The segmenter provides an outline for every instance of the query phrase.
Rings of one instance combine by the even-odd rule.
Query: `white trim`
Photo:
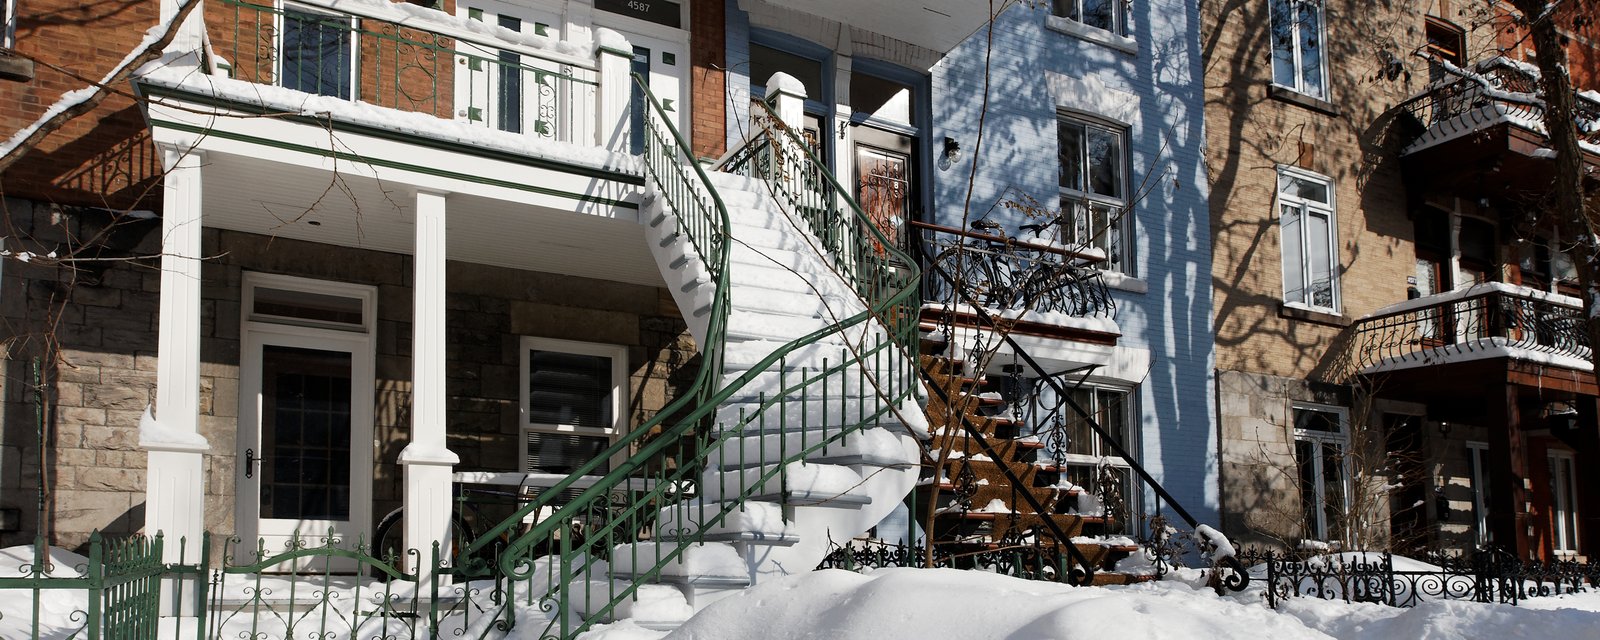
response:
[[[1046,27],[1063,34],[1097,44],[1132,55],[1138,55],[1138,42],[1134,38],[1095,27],[1061,16],[1052,13],[1046,17]]]
[[[377,289],[371,286],[277,274],[247,271],[242,276],[240,316],[247,330],[253,326],[270,325],[286,325],[369,334],[373,332]],[[362,303],[362,323],[358,325],[317,321],[265,314],[254,314],[255,290],[260,287],[358,299]]]
[[[1283,298],[1286,305],[1293,305],[1315,311],[1341,315],[1342,299],[1340,288],[1342,258],[1339,251],[1336,185],[1332,178],[1296,167],[1281,164],[1276,167],[1276,181],[1271,213],[1277,221],[1280,234],[1280,255]],[[1311,215],[1326,216],[1328,229],[1327,248],[1329,259],[1330,288],[1331,304],[1326,307],[1314,304],[1305,299],[1310,296],[1312,278],[1309,247],[1311,240],[1305,218]],[[1297,300],[1290,298],[1288,289],[1290,265],[1286,259],[1287,240],[1283,232],[1283,209],[1286,205],[1298,209],[1301,218],[1298,242],[1300,249],[1300,280],[1302,284],[1302,297]],[[1280,184],[1286,176],[1321,184],[1327,189],[1328,198],[1326,203],[1285,195]]]
[[[261,432],[262,351],[267,346],[283,346],[346,352],[351,353],[351,440],[349,521],[315,521],[298,523],[301,533],[326,533],[329,528],[349,539],[367,534],[372,520],[371,489],[374,463],[375,343],[371,330],[360,332],[253,320],[242,307],[238,426],[234,478],[236,484],[235,507],[237,527],[243,540],[265,535],[287,535],[271,525],[263,527],[260,516],[260,473],[253,473],[247,478],[243,455],[246,449],[260,450]],[[283,286],[291,283],[308,285],[320,293],[332,291],[363,299],[365,319],[370,319],[376,296],[376,287],[269,274],[246,272],[243,279],[244,300],[253,299],[251,288],[265,284]]]
[[[572,341],[524,335],[520,341],[518,356],[519,381],[518,392],[518,445],[519,449],[518,470],[527,473],[527,434],[531,432],[574,435],[593,437],[606,436],[611,443],[627,431],[628,419],[626,412],[630,393],[628,381],[628,348],[623,345]],[[612,382],[611,405],[613,423],[611,427],[600,428],[555,424],[533,423],[529,418],[530,369],[528,355],[531,350],[541,350],[610,358],[612,363]],[[622,460],[612,460],[614,465]]]

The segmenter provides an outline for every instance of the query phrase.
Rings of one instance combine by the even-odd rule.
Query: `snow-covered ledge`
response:
[[[1498,282],[1485,282],[1466,287],[1421,297],[1383,307],[1361,318],[1363,320],[1402,313],[1441,305],[1470,298],[1496,293],[1578,309],[1583,308],[1583,301],[1578,298],[1513,284]]]

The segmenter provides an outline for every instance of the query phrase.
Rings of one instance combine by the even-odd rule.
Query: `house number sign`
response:
[[[680,3],[664,0],[594,0],[594,8],[674,28],[681,28],[681,7]]]

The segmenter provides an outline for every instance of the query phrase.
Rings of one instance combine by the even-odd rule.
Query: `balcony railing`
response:
[[[216,0],[207,13],[207,35],[218,66],[235,79],[441,118],[540,139],[593,144],[599,71],[593,52],[538,33],[532,34],[408,5],[364,0],[300,0],[290,3],[262,3],[258,0]]]
[[[912,223],[924,233],[927,259],[954,276],[955,283],[972,299],[989,308],[1012,312],[1025,312],[1042,321],[1049,322],[1052,316],[1113,319],[1115,312],[1115,303],[1096,265],[1104,259],[1096,251],[1074,251],[1056,246],[921,223]],[[923,299],[929,304],[961,305],[962,297],[943,279],[925,278]]]
[[[1445,67],[1449,80],[1434,84],[1425,92],[1406,101],[1400,108],[1413,122],[1419,132],[1408,143],[1407,151],[1413,151],[1425,146],[1502,123],[1511,123],[1544,134],[1544,103],[1540,96],[1539,76],[1536,69],[1504,58],[1494,58],[1478,65],[1474,71]],[[1600,102],[1580,92],[1576,97],[1578,136],[1583,143],[1600,147]]]
[[[1501,283],[1485,283],[1465,289],[1417,299],[1391,307],[1361,321],[1355,326],[1354,345],[1357,365],[1364,373],[1477,359],[1505,357],[1576,369],[1589,368],[1590,342],[1585,326],[1586,316],[1578,299]]]

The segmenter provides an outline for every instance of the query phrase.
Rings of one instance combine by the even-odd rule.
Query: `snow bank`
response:
[[[1070,587],[979,572],[944,569],[882,569],[863,575],[837,570],[820,571],[773,580],[713,604],[668,637],[672,640],[791,640],[837,638],[885,640],[1090,639],[1098,640],[1172,638],[1308,640],[1334,638],[1349,640],[1592,637],[1600,621],[1600,593],[1531,600],[1522,607],[1455,601],[1429,603],[1410,609],[1302,598],[1287,600],[1279,613],[1261,603],[1259,587],[1220,598],[1205,587],[1198,571],[1180,570],[1178,579],[1124,587]]]

